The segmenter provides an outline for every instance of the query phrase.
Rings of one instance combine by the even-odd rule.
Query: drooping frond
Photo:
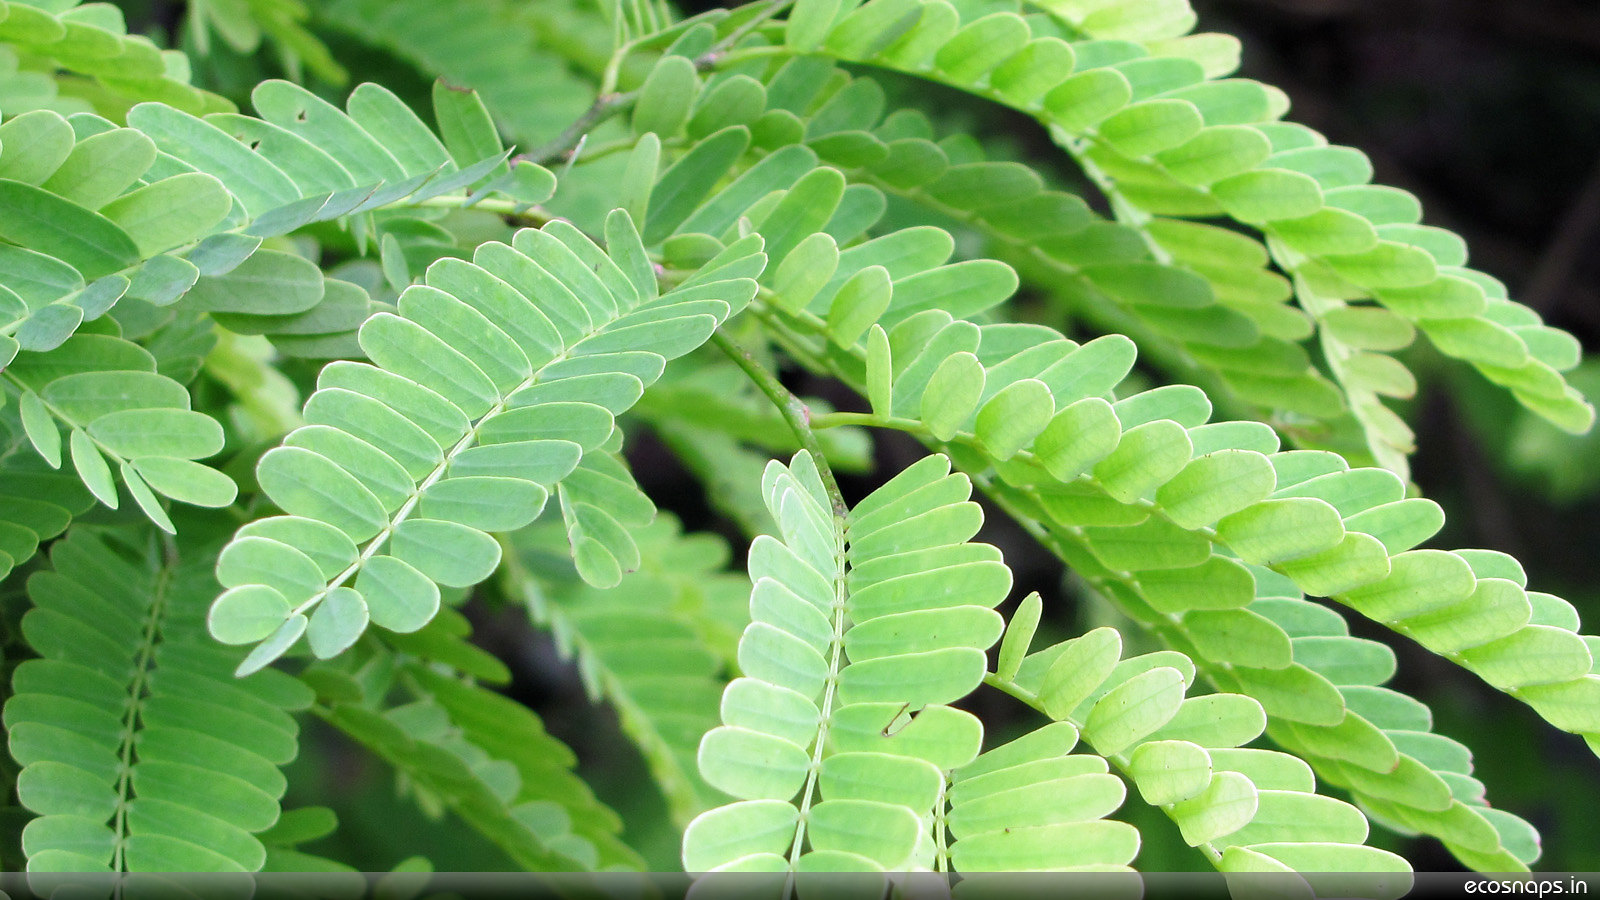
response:
[[[1513,813],[1489,806],[1483,784],[1472,777],[1472,753],[1467,747],[1433,730],[1433,714],[1424,703],[1384,686],[1397,668],[1392,650],[1378,642],[1352,637],[1342,617],[1329,608],[1301,598],[1297,589],[1280,576],[1255,566],[1258,599],[1246,608],[1276,622],[1291,639],[1295,661],[1335,685],[1346,709],[1343,719],[1332,725],[1281,719],[1269,723],[1268,734],[1275,742],[1309,762],[1322,778],[1349,791],[1369,816],[1400,832],[1421,832],[1438,837],[1457,858],[1478,871],[1514,871],[1533,863],[1539,854],[1537,832]],[[1223,685],[1230,683],[1224,662],[1207,662],[1208,676]]]
[[[1329,776],[1342,783],[1366,785],[1372,798],[1411,809],[1387,817],[1443,837],[1467,859],[1509,868],[1508,846],[1526,847],[1526,826],[1513,818],[1462,809],[1440,774],[1402,755],[1393,742],[1345,703],[1335,683],[1298,661],[1299,652],[1282,627],[1246,607],[1257,598],[1257,579],[1276,578],[1263,597],[1291,591],[1335,597],[1482,675],[1527,702],[1556,725],[1591,735],[1586,694],[1598,684],[1569,604],[1541,594],[1541,617],[1516,614],[1519,588],[1500,554],[1409,550],[1436,531],[1442,518],[1429,501],[1406,498],[1397,478],[1381,469],[1349,469],[1333,453],[1277,451],[1270,430],[1242,423],[1210,423],[1199,394],[1168,387],[1111,403],[1086,396],[1051,414],[1059,383],[1090,389],[1089,375],[1114,384],[1131,361],[1131,348],[1108,337],[1076,349],[1027,350],[988,368],[1052,385],[1028,404],[1003,404],[1010,387],[981,382],[1006,415],[970,412],[975,396],[960,401],[937,370],[961,365],[963,346],[907,331],[909,342],[885,337],[876,380],[869,361],[864,390],[878,384],[879,421],[963,444],[961,415],[976,429],[957,461],[980,472],[1010,453],[987,488],[1085,576],[1178,647],[1221,666],[1220,686],[1255,696],[1310,754],[1340,761]],[[988,329],[953,322],[935,334],[975,332],[979,352]],[[927,349],[908,363],[891,362],[895,345]],[[1033,441],[1034,460],[1022,464],[1016,434]],[[1411,775],[1382,784],[1372,780],[1403,764]],[[1122,367],[1108,371],[1105,354],[1121,345]],[[1346,670],[1332,673],[1343,684],[1372,676]],[[943,420],[919,421],[910,410],[938,410]],[[1413,597],[1417,605],[1398,609],[1378,605]],[[1488,615],[1503,602],[1514,604],[1504,615]],[[1513,674],[1507,667],[1518,657],[1528,663]],[[1436,767],[1465,775],[1459,762]],[[1352,739],[1372,754],[1353,756]],[[921,394],[914,401],[901,392],[906,386]],[[927,390],[943,393],[924,407]]]
[[[361,327],[360,342],[373,364],[344,362],[326,366],[304,411],[307,424],[262,458],[256,476],[265,494],[289,516],[247,525],[223,553],[218,572],[228,590],[213,607],[213,634],[230,643],[259,643],[241,670],[265,666],[307,634],[315,654],[333,656],[356,640],[371,622],[403,634],[427,624],[439,606],[439,585],[468,587],[491,575],[500,560],[500,547],[489,535],[530,524],[556,486],[579,570],[589,580],[610,585],[638,560],[619,518],[642,502],[646,519],[653,509],[614,460],[598,452],[613,435],[613,417],[630,407],[668,360],[701,345],[724,318],[750,300],[762,261],[757,238],[738,243],[679,286],[659,296],[654,275],[625,213],[609,219],[610,255],[565,223],[521,231],[509,245],[492,241],[479,247],[473,261],[443,259],[400,297],[397,313],[376,314]]]
[[[538,717],[523,706],[430,662],[424,648],[413,646],[407,653],[423,651],[422,659],[406,659],[368,641],[364,651],[312,669],[323,703],[316,712],[393,767],[424,808],[448,810],[502,850],[520,868],[539,871],[578,871],[610,867],[639,868],[642,861],[617,836],[621,824],[614,813],[599,802],[572,770],[576,760],[569,748],[547,733]]]
[[[1115,182],[1114,196],[1132,206],[1124,219],[1143,226],[1152,215],[1202,218],[1224,215],[1258,230],[1276,250],[1277,260],[1306,289],[1301,304],[1335,333],[1329,352],[1335,376],[1351,388],[1378,459],[1392,464],[1404,435],[1375,397],[1405,385],[1404,370],[1361,353],[1391,349],[1410,323],[1442,352],[1467,361],[1531,409],[1565,428],[1582,431],[1594,420],[1592,410],[1559,374],[1577,363],[1577,344],[1569,335],[1544,325],[1534,311],[1509,300],[1498,281],[1466,267],[1465,245],[1452,233],[1420,224],[1421,207],[1409,193],[1371,183],[1371,165],[1357,149],[1330,146],[1312,130],[1280,120],[1288,105],[1281,92],[1247,79],[1210,80],[1220,73],[1190,57],[1195,45],[1145,45],[1117,38],[1065,40],[1046,21],[1003,11],[966,23],[956,8],[940,1],[919,8],[899,0],[874,0],[854,10],[824,3],[798,6],[785,31],[790,47],[909,72],[961,88],[1032,115],[1092,174]]]
[[[826,331],[826,323],[803,311],[783,317],[801,352],[828,354],[823,362],[870,398],[875,423],[912,430],[936,445],[949,443],[957,464],[980,476],[993,496],[1006,500],[1086,578],[1120,580],[1156,614],[1196,614],[1195,602],[1209,607],[1203,618],[1222,629],[1254,616],[1238,609],[1256,596],[1243,563],[1271,568],[1309,595],[1332,597],[1418,640],[1527,702],[1555,725],[1588,735],[1594,724],[1580,713],[1600,679],[1588,674],[1593,658],[1564,600],[1537,618],[1512,614],[1494,617],[1458,642],[1446,635],[1454,620],[1499,604],[1498,595],[1476,593],[1480,579],[1507,581],[1502,556],[1478,551],[1413,550],[1443,525],[1437,504],[1406,495],[1399,477],[1383,469],[1352,469],[1336,453],[1279,450],[1276,434],[1258,423],[1209,423],[1210,403],[1199,389],[1175,384],[1109,402],[1104,398],[1134,362],[1131,341],[1114,335],[1079,346],[1040,326],[976,325],[933,309],[896,321],[891,300],[888,332],[874,326],[866,351],[818,348],[810,335]],[[1282,668],[1289,660],[1252,644],[1250,657],[1263,669]],[[1141,584],[1145,572],[1174,573],[1156,579],[1175,583],[1152,592]],[[1226,586],[1226,594],[1195,599],[1195,584]],[[1513,582],[1507,594],[1526,593]]]
[[[731,659],[749,585],[747,579],[724,571],[730,554],[719,540],[708,534],[682,535],[672,517],[665,515],[635,534],[642,564],[614,587],[598,588],[583,582],[569,566],[565,532],[554,526],[537,525],[514,533],[508,540],[514,552],[503,567],[505,592],[514,600],[526,603],[533,620],[551,631],[561,651],[574,659],[590,698],[613,705],[624,730],[640,749],[679,826],[712,804],[712,792],[700,777],[694,758],[701,736],[717,724],[718,698],[727,679],[721,672]]]
[[[51,548],[52,570],[33,574],[27,585],[34,606],[22,619],[23,638],[40,655],[17,666],[4,712],[11,754],[24,766],[16,784],[21,804],[37,815],[24,829],[23,844],[30,871],[252,871],[262,867],[267,854],[257,834],[275,825],[286,783],[279,769],[296,757],[298,726],[288,712],[306,709],[312,699],[305,687],[281,672],[263,672],[244,680],[233,678],[234,654],[218,648],[205,632],[204,614],[214,590],[211,553],[152,542],[126,549],[97,532],[80,528]]]

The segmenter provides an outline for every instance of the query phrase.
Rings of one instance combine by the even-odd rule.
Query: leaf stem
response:
[[[476,198],[468,194],[453,193],[440,195],[409,203],[402,200],[379,209],[427,208],[453,210],[472,209],[518,220],[522,225],[542,226],[557,217],[536,204],[531,206],[508,198],[496,197]]]
[[[740,48],[728,51],[717,56],[713,61],[716,67],[722,68],[754,59],[788,56],[794,55],[793,49],[783,45],[774,46],[757,46]]]
[[[117,803],[112,825],[114,840],[112,871],[121,873],[126,867],[126,850],[129,837],[128,815],[133,792],[132,781],[137,733],[140,726],[157,644],[160,640],[171,582],[171,568],[176,552],[170,540],[162,540],[163,561],[158,566],[152,590],[152,602],[145,619],[142,637],[134,665],[133,678],[128,691],[129,702],[123,718],[118,757],[118,774],[115,788]]]
[[[596,127],[613,116],[632,106],[639,96],[639,91],[620,93],[608,91],[598,96],[588,110],[553,140],[523,156],[541,165],[563,160],[571,155],[581,140]]]
[[[920,421],[904,417],[884,417],[868,412],[837,411],[815,415],[811,420],[811,428],[818,430],[848,426],[882,427],[925,435],[926,430]]]
[[[651,36],[647,34],[620,45],[612,55],[602,73],[599,95],[589,109],[555,139],[526,156],[541,165],[571,156],[585,135],[602,122],[632,105],[638,98],[640,91],[616,93],[623,64],[636,46]],[[711,69],[730,48],[763,23],[792,4],[793,0],[772,0],[768,7],[759,12],[700,57],[693,60],[698,70]]]
[[[792,4],[795,0],[773,0],[766,8],[757,13],[748,21],[741,25],[695,61],[699,69],[711,68],[721,57],[723,53],[733,48],[746,36],[760,27],[773,17]]]
[[[837,518],[843,519],[847,515],[848,509],[831,468],[828,464],[820,443],[811,426],[811,415],[808,407],[779,382],[775,376],[760,365],[751,353],[718,330],[710,339],[743,370],[763,393],[773,402],[795,435],[801,446],[813,456]]]

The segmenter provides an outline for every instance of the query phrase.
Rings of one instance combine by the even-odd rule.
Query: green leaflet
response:
[[[844,282],[834,296],[829,309],[828,322],[831,337],[842,346],[854,346],[870,325],[880,319],[892,303],[893,285],[887,269],[878,264],[861,270]],[[832,271],[832,266],[814,269],[825,280]],[[811,238],[826,238],[831,246],[832,238],[820,232]],[[788,262],[797,255],[792,254],[784,262]],[[806,296],[803,291],[796,295],[802,298]]]
[[[1007,459],[1034,440],[1050,422],[1055,410],[1048,384],[1035,379],[1023,379],[1005,387],[988,400],[978,412],[975,427],[975,438],[997,459]]]
[[[976,356],[968,352],[959,352],[945,359],[933,373],[921,398],[921,417],[935,438],[941,440],[949,440],[973,413],[984,388],[984,370]]]
[[[662,136],[672,136],[689,118],[691,104],[699,86],[693,62],[682,56],[665,56],[653,69],[641,89],[641,95],[634,108],[632,127],[638,133],[652,132]]]
[[[1247,562],[1270,564],[1302,558],[1336,545],[1345,535],[1336,510],[1324,501],[1306,498],[1264,501],[1246,510],[1232,515],[1218,523],[1218,535]]]
[[[1266,498],[1271,492],[1276,482],[1275,474],[1268,460],[1261,454],[1246,450],[1222,450],[1195,458],[1176,476],[1157,491],[1156,500],[1175,523],[1190,528],[1212,523],[1229,514]]]
[[[140,254],[149,257],[190,242],[206,234],[225,217],[232,203],[232,198],[217,179],[203,173],[187,173],[167,178],[130,192],[100,207],[100,213],[127,233],[136,245]]]
[[[1138,426],[1124,433],[1116,449],[1093,468],[1095,476],[1113,497],[1123,502],[1128,502],[1145,494],[1174,477],[1189,461],[1193,449],[1185,430],[1175,422],[1163,419]]]
[[[1312,214],[1322,207],[1321,189],[1315,179],[1299,173],[1286,170],[1260,169],[1227,178],[1211,186],[1213,195],[1228,214],[1242,221],[1256,223],[1282,219],[1293,219]]]
[[[1054,658],[1045,673],[1037,694],[1047,713],[1055,717],[1064,718],[1087,699],[1109,674],[1121,655],[1121,636],[1112,629],[1101,628],[1090,632],[1065,644]]]
[[[651,193],[649,202],[650,218],[642,234],[646,243],[654,243],[671,234],[708,195],[713,187],[748,147],[750,136],[749,130],[737,125],[720,130],[698,144],[664,172]]]
[[[1152,99],[1128,106],[1100,123],[1098,128],[1101,138],[1118,151],[1130,157],[1147,156],[1182,145],[1198,134],[1204,123],[1200,112],[1194,104],[1182,100],[1164,99]]]
[[[131,264],[138,258],[139,250],[131,237],[112,220],[81,208],[48,192],[24,183],[0,180],[0,210],[5,211],[5,225],[0,227],[0,237],[25,248],[61,259],[91,279],[114,272]]]

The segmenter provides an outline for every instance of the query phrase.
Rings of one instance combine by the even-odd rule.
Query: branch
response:
[[[555,139],[527,155],[529,159],[541,164],[573,158],[584,137],[599,124],[632,105],[639,98],[639,90],[619,94],[616,90],[623,63],[637,45],[653,36],[643,35],[619,46],[611,56],[601,73],[600,94],[588,110]],[[773,16],[789,6],[794,0],[771,0],[769,5],[693,62],[700,71],[710,69],[721,54]]]
[[[1596,164],[1578,196],[1554,230],[1554,236],[1541,256],[1535,269],[1522,292],[1522,303],[1536,310],[1547,313],[1554,308],[1586,253],[1592,233],[1600,222],[1600,164]]]

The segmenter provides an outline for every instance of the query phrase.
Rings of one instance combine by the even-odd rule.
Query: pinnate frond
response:
[[[443,89],[436,95],[439,114],[465,123],[438,138],[404,103],[382,87],[365,84],[352,93],[345,112],[289,82],[268,81],[252,94],[262,118],[219,112],[200,118],[164,103],[141,103],[128,112],[129,128],[85,112],[66,118],[45,109],[14,117],[0,127],[0,142],[13,149],[0,158],[0,205],[7,213],[0,231],[0,253],[15,277],[0,296],[0,366],[21,350],[49,351],[127,296],[164,308],[181,300],[243,334],[286,334],[287,346],[329,333],[352,331],[369,313],[367,299],[344,282],[326,282],[314,262],[281,250],[261,249],[262,241],[314,222],[343,219],[361,236],[372,232],[372,211],[401,204],[420,205],[474,186],[533,185],[552,177],[514,180],[503,160],[506,153],[486,118],[472,127],[476,96]],[[536,193],[523,202],[538,202],[549,195]]]
[[[310,706],[311,692],[283,672],[263,672],[244,680],[232,678],[233,654],[218,648],[205,632],[203,615],[213,589],[210,554],[199,548],[162,551],[154,542],[130,549],[96,531],[80,528],[51,548],[52,571],[36,572],[27,584],[34,606],[23,618],[22,636],[40,657],[23,662],[14,673],[4,716],[12,755],[24,766],[17,782],[20,803],[38,816],[26,826],[22,840],[30,871],[252,871],[263,867],[267,854],[257,834],[275,825],[286,782],[279,769],[296,757],[298,726],[289,713]]]
[[[723,725],[707,733],[698,753],[705,780],[738,799],[695,818],[684,835],[684,864],[688,870],[781,871],[931,868],[943,852],[932,830],[944,797],[946,774],[977,757],[983,730],[974,716],[947,706],[978,687],[986,666],[985,651],[1000,635],[1001,619],[992,611],[1010,589],[1011,576],[992,546],[968,543],[981,521],[981,510],[966,499],[971,485],[940,457],[931,457],[904,472],[855,507],[847,518],[836,516],[809,455],[802,451],[788,467],[773,463],[763,481],[764,494],[783,538],[758,537],[751,549],[751,622],[740,642],[739,660],[744,673],[723,694]]]
[[[262,458],[256,473],[264,493],[289,515],[245,526],[219,560],[219,576],[229,589],[212,610],[212,633],[227,642],[258,644],[241,671],[266,665],[307,634],[318,656],[333,656],[359,638],[370,622],[402,634],[425,626],[439,607],[439,585],[468,587],[490,576],[502,553],[490,533],[516,530],[534,520],[559,484],[560,504],[581,573],[605,585],[638,562],[618,517],[642,500],[645,519],[653,508],[594,452],[612,438],[614,416],[628,409],[671,359],[699,346],[731,312],[747,303],[756,285],[739,274],[752,258],[759,268],[759,239],[740,242],[675,289],[661,295],[625,213],[613,213],[609,256],[565,222],[519,232],[512,242],[480,245],[472,261],[443,259],[400,297],[397,312],[375,315],[360,328],[361,343],[372,363],[338,362],[325,368],[304,412],[307,423]]]
[[[640,859],[617,836],[621,823],[571,770],[576,760],[570,749],[546,732],[538,717],[525,707],[451,671],[413,659],[408,661],[370,643],[364,651],[315,668],[314,681],[325,702],[317,710],[326,720],[389,764],[425,810],[448,810],[502,850],[517,866],[533,871],[579,871],[609,867],[640,868]]]

